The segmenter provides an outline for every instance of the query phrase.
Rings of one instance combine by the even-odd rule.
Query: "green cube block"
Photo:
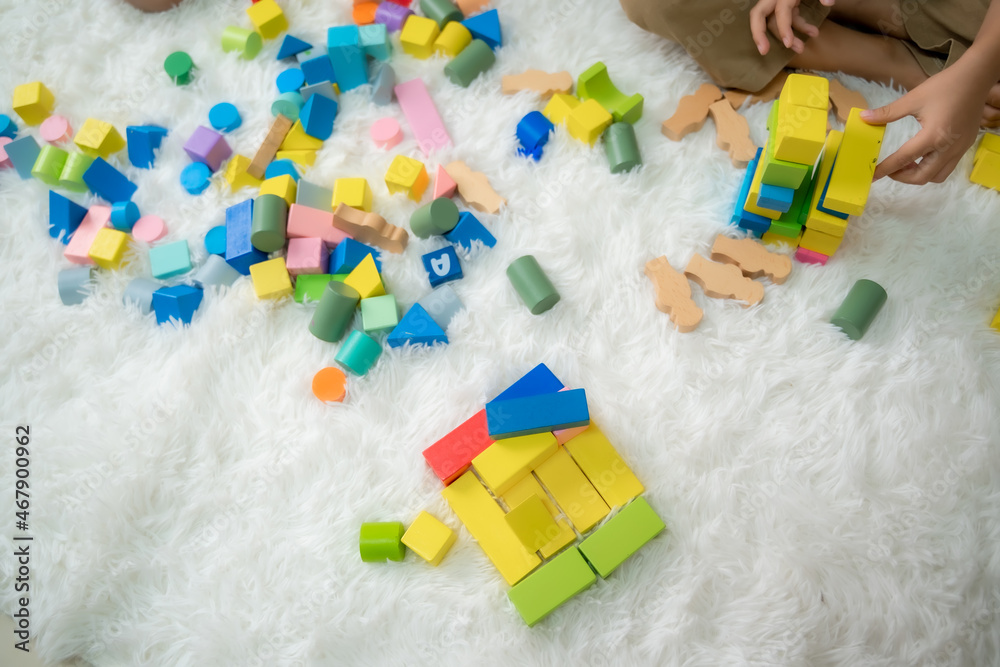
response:
[[[332,280],[333,276],[329,274],[302,274],[296,278],[294,295],[293,297],[296,302],[302,303],[306,301],[317,302],[321,299],[323,293],[328,283]]]
[[[536,571],[515,585],[508,593],[508,597],[528,626],[532,626],[567,601],[593,584],[596,580],[596,575],[577,548],[571,548],[549,561]]]
[[[192,267],[188,243],[185,239],[175,242],[150,248],[149,257],[151,272],[154,278],[165,279],[183,274],[191,270]]]
[[[399,322],[397,303],[394,295],[389,294],[375,297],[365,298],[360,301],[363,329],[367,333],[393,330]]]
[[[644,499],[640,497],[621,510],[618,514],[596,530],[580,544],[579,549],[596,572],[605,578],[640,548],[665,529],[665,524]]]

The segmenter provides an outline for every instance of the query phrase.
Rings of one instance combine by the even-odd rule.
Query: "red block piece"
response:
[[[487,428],[486,413],[484,408],[448,434],[426,449],[423,454],[428,464],[436,475],[447,485],[459,477],[470,467],[472,460],[494,442],[489,436]]]

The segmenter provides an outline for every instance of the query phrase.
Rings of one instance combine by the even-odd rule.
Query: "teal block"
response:
[[[362,320],[362,327],[366,333],[371,333],[391,330],[397,326],[399,320],[397,303],[394,295],[389,294],[380,296],[367,298],[360,301]]]
[[[381,354],[381,347],[379,343],[363,332],[355,330],[351,332],[346,341],[342,344],[334,360],[356,375],[362,376],[366,374],[378,359]]]
[[[665,524],[641,496],[625,507],[616,515],[594,531],[580,545],[580,551],[597,573],[602,577],[606,578],[620,565],[648,542],[665,529]]]
[[[391,56],[391,43],[388,36],[388,32],[385,24],[375,23],[375,24],[359,26],[359,43],[365,55],[384,62],[389,60]]]
[[[577,548],[571,548],[560,554],[518,583],[508,593],[508,597],[528,626],[533,626],[557,608],[596,582],[596,575]]]
[[[158,279],[165,279],[187,273],[192,268],[188,244],[185,239],[171,243],[152,247],[149,251],[149,257],[152,276]]]
[[[759,207],[786,213],[792,206],[795,193],[795,189],[767,184],[762,184],[756,205]]]

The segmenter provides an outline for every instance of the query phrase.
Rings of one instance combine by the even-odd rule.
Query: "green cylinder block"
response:
[[[222,32],[222,46],[224,51],[229,52],[240,52],[243,58],[248,60],[253,58],[258,54],[262,47],[262,38],[260,34],[255,31],[233,26],[229,26]]]
[[[342,345],[335,357],[337,362],[353,373],[360,376],[365,375],[375,363],[381,354],[381,345],[371,337],[360,331],[356,330],[351,332],[347,339]]]
[[[178,85],[187,85],[191,80],[191,76],[194,69],[194,65],[190,55],[182,51],[178,51],[169,55],[164,62],[164,68],[169,77]]]
[[[351,324],[358,304],[360,300],[360,295],[353,287],[332,279],[327,285],[318,303],[309,326],[310,332],[319,339],[328,342],[336,342],[340,340]]]
[[[424,15],[438,23],[439,27],[442,28],[448,23],[452,21],[461,21],[464,17],[462,11],[453,3],[449,0],[420,0],[420,7]]]
[[[507,269],[507,275],[511,283],[531,312],[536,315],[546,312],[560,300],[560,296],[533,256],[525,255],[512,262]]]
[[[280,114],[286,117],[293,122],[299,119],[300,112],[304,105],[304,100],[301,94],[297,92],[288,92],[280,95],[273,103],[271,109],[272,114],[276,117]]]
[[[83,180],[83,175],[91,165],[94,159],[93,157],[80,153],[69,153],[59,179],[59,186],[70,191],[80,193],[87,192],[89,188]]]
[[[58,186],[68,155],[66,151],[52,145],[46,145],[41,148],[31,172],[33,177],[52,187]]]
[[[462,87],[468,87],[477,76],[490,68],[495,63],[495,55],[487,43],[479,39],[474,39],[467,47],[445,66],[444,72],[453,83]]]
[[[251,245],[262,252],[269,253],[279,250],[285,245],[288,208],[287,202],[280,196],[273,194],[262,194],[254,201],[251,231]]]
[[[410,219],[411,232],[418,237],[424,239],[434,235],[442,235],[450,231],[457,225],[459,218],[459,211],[453,200],[447,197],[440,197],[414,211]]]
[[[405,531],[403,524],[399,522],[379,522],[377,523],[363,523],[360,532],[360,553],[362,561],[368,562],[403,561],[407,547],[401,541]]]
[[[612,124],[604,133],[604,145],[611,172],[616,174],[629,171],[642,164],[642,162],[633,125],[626,122],[618,122]]]
[[[878,284],[868,279],[861,279],[856,282],[832,318],[831,323],[843,330],[851,340],[861,339],[887,299],[887,292]]]

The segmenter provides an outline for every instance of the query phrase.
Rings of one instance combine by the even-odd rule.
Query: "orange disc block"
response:
[[[368,25],[375,23],[375,16],[378,6],[378,2],[363,2],[354,6],[352,14],[355,24],[360,25]]]
[[[321,370],[314,376],[312,384],[312,390],[315,396],[320,400],[327,403],[332,402],[342,402],[346,393],[346,377],[343,371],[334,367],[328,367]]]

